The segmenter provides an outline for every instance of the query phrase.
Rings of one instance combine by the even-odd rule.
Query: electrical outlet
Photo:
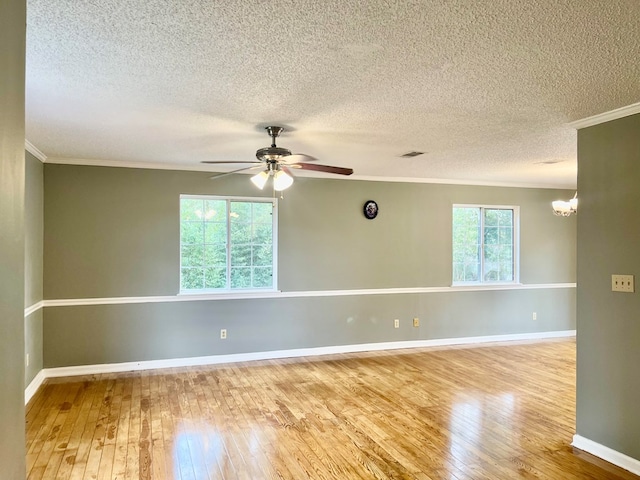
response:
[[[537,312],[533,312],[532,315],[532,320],[535,320],[533,321],[537,320]]]
[[[414,317],[413,320],[413,326],[415,327],[419,327],[420,324],[419,319],[418,317]]]
[[[221,329],[220,332],[220,339],[226,339],[227,337],[227,330],[225,329]]]
[[[394,319],[394,328],[399,328],[399,319]]]
[[[634,275],[627,275],[614,274],[612,277],[612,291],[619,292],[633,293],[635,291],[634,284]]]

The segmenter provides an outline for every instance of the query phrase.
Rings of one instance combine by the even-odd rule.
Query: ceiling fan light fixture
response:
[[[268,180],[269,176],[269,171],[265,170],[251,177],[251,179],[252,183],[262,190]]]
[[[293,178],[285,172],[279,169],[274,175],[273,183],[275,191],[282,191],[290,187],[293,183]]]

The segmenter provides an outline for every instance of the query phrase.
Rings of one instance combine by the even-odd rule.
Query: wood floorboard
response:
[[[249,362],[235,364],[48,379],[26,407],[27,479],[32,480],[111,480],[354,479],[478,480],[483,479],[640,480],[635,475],[570,446],[575,429],[575,343],[574,339],[389,351]]]

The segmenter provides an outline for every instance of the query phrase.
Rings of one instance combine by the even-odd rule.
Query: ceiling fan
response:
[[[262,169],[260,173],[251,177],[251,181],[259,188],[263,189],[270,176],[273,176],[273,185],[275,190],[282,191],[292,185],[294,176],[290,169],[309,170],[341,175],[349,175],[353,174],[353,169],[341,167],[324,165],[309,162],[316,161],[316,158],[303,154],[293,154],[286,148],[277,147],[276,139],[285,128],[277,126],[269,126],[265,128],[272,141],[271,146],[259,149],[256,153],[257,161],[202,161],[206,164],[249,164],[249,166],[211,177],[213,179],[232,174],[257,169]]]

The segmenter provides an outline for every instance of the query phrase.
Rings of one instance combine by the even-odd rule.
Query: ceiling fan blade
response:
[[[263,162],[253,161],[202,161],[199,163],[208,164],[256,164],[261,163]]]
[[[295,163],[313,161],[317,161],[317,159],[316,158],[309,155],[303,154],[290,154],[292,155],[287,155],[282,157],[283,161],[289,164],[291,163]]]
[[[214,175],[210,177],[211,180],[218,179],[226,176],[244,171],[248,171],[260,168],[264,167],[263,166],[262,164],[250,167],[246,167],[239,169]]]
[[[302,163],[296,163],[291,165],[287,165],[290,167],[299,168],[305,170],[309,170],[342,175],[349,175],[353,174],[353,169],[349,168],[316,164]]]

